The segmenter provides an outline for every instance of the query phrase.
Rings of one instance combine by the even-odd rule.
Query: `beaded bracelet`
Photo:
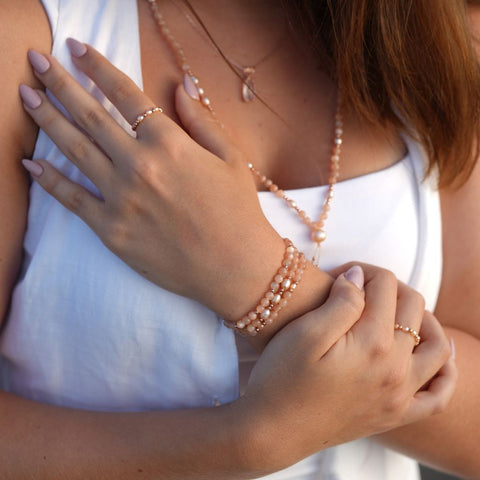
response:
[[[286,306],[293,293],[301,279],[306,266],[306,262],[305,255],[297,250],[289,239],[284,239],[286,246],[285,252],[281,266],[277,271],[270,284],[270,288],[262,297],[256,307],[240,319],[232,323],[225,322],[225,325],[243,335],[255,336],[267,325],[272,323],[278,316],[280,310]]]

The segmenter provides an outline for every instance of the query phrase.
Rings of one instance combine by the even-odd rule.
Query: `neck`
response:
[[[253,38],[256,45],[262,45],[267,51],[280,38],[285,30],[285,21],[283,11],[278,2],[268,0],[264,1],[246,0],[224,0],[220,1],[210,0],[167,0],[173,3],[193,17],[195,12],[216,41],[227,51],[235,56],[240,60],[249,63],[252,55],[250,44]]]

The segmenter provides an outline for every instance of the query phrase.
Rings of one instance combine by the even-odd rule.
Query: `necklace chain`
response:
[[[285,37],[284,35],[275,43],[274,47],[254,63],[242,64],[227,56],[220,48],[206,28],[188,0],[183,0],[187,7],[195,17],[196,22],[182,6],[178,4],[176,0],[173,0],[173,3],[183,15],[194,30],[213,48],[216,53],[221,55],[237,72],[241,78],[241,97],[244,102],[250,102],[254,100],[256,96],[254,77],[258,67],[268,59],[279,49],[281,44]]]
[[[311,239],[315,246],[315,250],[312,259],[313,263],[318,266],[320,257],[320,246],[327,236],[324,228],[331,206],[334,195],[334,187],[338,180],[340,165],[340,157],[343,140],[343,120],[341,112],[341,101],[339,97],[337,104],[335,118],[334,139],[330,161],[330,169],[327,190],[319,218],[315,221],[308,217],[305,211],[301,209],[293,199],[289,198],[281,188],[255,168],[251,162],[247,164],[252,173],[267,190],[273,193],[284,201],[290,209],[294,211],[300,219],[311,230]],[[159,30],[175,57],[176,61],[183,73],[189,75],[198,90],[200,101],[204,107],[208,109],[213,118],[218,121],[210,100],[201,86],[198,78],[192,71],[182,47],[173,35],[167,25],[165,20],[158,7],[156,0],[146,0],[150,7],[152,15],[157,24]]]

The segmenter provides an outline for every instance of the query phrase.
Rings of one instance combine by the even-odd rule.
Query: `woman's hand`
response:
[[[38,78],[62,104],[72,117],[76,125],[67,120],[50,102],[43,92],[22,85],[21,92],[26,110],[59,148],[97,186],[102,198],[97,198],[85,189],[66,178],[43,159],[24,162],[41,186],[91,227],[108,248],[141,274],[166,289],[199,300],[227,318],[239,317],[256,302],[266,282],[277,269],[283,254],[284,244],[262,213],[247,161],[232,143],[220,126],[200,103],[192,99],[181,85],[176,92],[176,108],[183,125],[191,136],[164,114],[151,115],[138,125],[136,138],[124,130],[93,97],[89,94],[50,56],[30,51],[29,57]],[[128,78],[91,47],[70,41],[75,65],[92,79],[128,122],[133,123],[138,115],[154,106],[152,101]]]
[[[272,455],[272,462],[279,462],[279,455],[288,465],[318,450],[420,420],[445,409],[453,393],[456,381],[456,369],[444,331],[433,315],[424,311],[424,300],[417,292],[397,281],[393,274],[380,268],[363,265],[366,279],[364,292],[347,280],[343,274],[336,279],[328,299],[323,306],[292,322],[274,336],[263,352],[252,373],[243,402],[252,422],[258,422],[260,441],[271,442],[272,437],[282,441],[264,448],[266,455]],[[412,335],[393,329],[396,323],[410,327],[420,332],[422,342],[415,348]]]

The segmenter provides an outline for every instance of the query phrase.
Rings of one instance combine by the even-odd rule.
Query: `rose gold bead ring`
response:
[[[421,341],[421,338],[417,331],[409,327],[399,324],[395,324],[394,329],[397,330],[401,331],[410,335],[414,338],[415,342],[415,346],[419,345]]]
[[[137,127],[148,117],[153,114],[158,113],[163,113],[163,109],[160,107],[151,107],[153,108],[147,110],[141,114],[137,116],[135,121],[131,124],[132,131],[136,131]]]

